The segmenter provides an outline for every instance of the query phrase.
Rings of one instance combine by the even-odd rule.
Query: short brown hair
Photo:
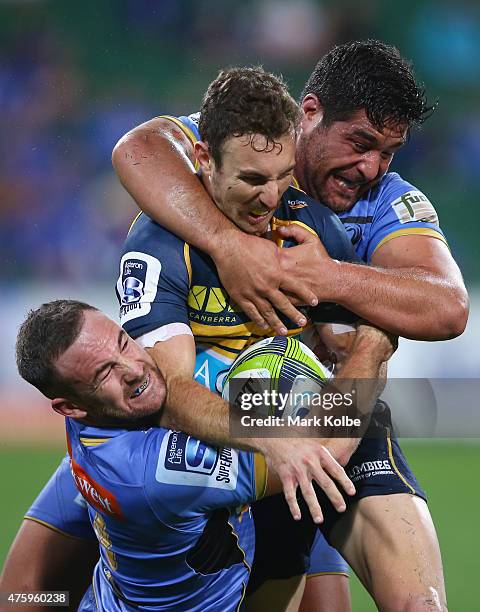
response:
[[[53,364],[77,339],[81,331],[84,321],[84,311],[97,309],[85,303],[73,300],[56,300],[41,305],[38,309],[30,311],[18,332],[16,346],[16,359],[18,371],[23,378],[38,389],[46,396],[52,399],[69,393],[66,386],[69,382],[62,379]]]
[[[267,72],[262,67],[241,67],[222,70],[206,91],[200,113],[199,129],[202,140],[208,144],[210,152],[217,166],[221,167],[221,146],[227,138],[258,134],[263,135],[267,140],[264,150],[272,149],[278,144],[276,140],[291,131],[296,133],[301,120],[301,110],[289,93],[285,84],[281,78]]]

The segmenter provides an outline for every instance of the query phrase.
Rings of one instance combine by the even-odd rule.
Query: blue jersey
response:
[[[216,449],[180,432],[157,428],[140,431],[98,428],[83,425],[71,419],[66,419],[68,445],[75,483],[88,503],[88,512],[100,546],[100,559],[94,571],[93,586],[98,608],[109,611],[134,609],[187,611],[214,610],[236,610],[243,598],[254,550],[254,531],[248,503],[264,493],[266,482],[266,466],[261,456],[228,448]]]
[[[359,258],[368,264],[376,250],[387,242],[397,237],[414,234],[430,236],[447,242],[440,228],[437,213],[425,194],[394,172],[389,172],[382,179],[348,210],[338,215],[349,235]],[[176,117],[164,116],[176,124],[194,144],[200,137],[198,129],[199,112],[188,116]],[[294,185],[298,187],[298,183],[294,180]]]
[[[95,535],[87,518],[87,505],[84,499],[77,489],[71,476],[70,459],[66,456],[48,482],[44,487],[26,514],[24,518],[35,521],[63,534],[70,536],[96,540]]]

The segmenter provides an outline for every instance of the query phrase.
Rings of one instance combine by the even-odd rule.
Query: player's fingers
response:
[[[255,300],[255,307],[261,314],[264,319],[268,324],[274,331],[277,335],[287,335],[287,329],[284,324],[280,319],[274,309],[268,300],[260,297]]]
[[[346,507],[345,501],[333,480],[322,470],[318,469],[312,473],[314,479],[324,492],[332,504],[335,509],[339,512],[345,511]]]
[[[321,461],[323,469],[326,472],[337,481],[337,482],[348,495],[354,495],[356,491],[354,484],[347,475],[343,467],[336,461],[326,447],[322,447],[321,454]]]
[[[306,503],[312,517],[313,521],[317,524],[323,523],[323,514],[316,494],[311,481],[306,478],[302,478],[299,482],[303,497]]]
[[[293,283],[290,284],[288,281],[282,283],[281,288],[289,297],[289,301],[295,306],[300,305],[306,305],[314,307],[318,305],[318,299],[313,291],[309,289],[305,286],[298,284],[298,278],[297,280],[297,284]]]
[[[282,238],[288,238],[292,239],[299,244],[303,244],[309,242],[317,240],[317,237],[312,234],[311,232],[300,226],[296,224],[289,224],[291,225],[278,227],[277,231],[281,234]]]
[[[280,312],[284,315],[299,327],[304,327],[307,323],[307,317],[299,311],[281,291],[278,290],[267,296],[269,300],[276,310]]]
[[[256,306],[253,302],[241,299],[236,300],[242,311],[248,316],[248,318],[252,321],[257,325],[263,329],[267,329],[270,325],[263,317],[258,310]]]
[[[291,477],[290,475],[282,477],[279,472],[279,476],[282,482],[283,490],[286,501],[289,507],[291,513],[294,520],[300,520],[301,516],[301,513],[296,494],[297,489],[297,485]]]

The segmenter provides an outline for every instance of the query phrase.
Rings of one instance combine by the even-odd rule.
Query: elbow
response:
[[[113,149],[111,158],[113,167],[118,176],[122,179],[122,173],[127,166],[138,164],[138,159],[142,154],[142,147],[145,143],[143,139],[133,130],[125,135],[118,141]]]
[[[464,331],[467,324],[469,313],[469,300],[467,292],[465,288],[459,288],[454,291],[452,296],[449,297],[448,306],[444,311],[442,316],[439,319],[439,323],[436,327],[439,334],[434,340],[446,340],[453,339],[461,335]]]

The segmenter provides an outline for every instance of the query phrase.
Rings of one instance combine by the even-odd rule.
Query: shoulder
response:
[[[410,182],[404,179],[397,173],[392,172],[387,174],[382,179],[377,187],[372,190],[371,198],[376,204],[376,214],[381,214],[391,211],[392,215],[396,216],[401,223],[412,221],[420,221],[429,223],[438,224],[438,217],[434,207],[427,196],[420,190]]]
[[[124,250],[129,250],[133,247],[141,246],[140,250],[147,250],[150,248],[158,248],[159,246],[172,247],[182,247],[185,243],[177,236],[154,221],[144,213],[140,213],[134,220],[131,225],[124,243]]]
[[[293,187],[289,187],[283,196],[278,210],[276,216],[281,220],[303,223],[312,229],[317,233],[322,230],[325,224],[331,224],[337,226],[341,225],[336,214],[323,204],[315,200],[299,189]]]

